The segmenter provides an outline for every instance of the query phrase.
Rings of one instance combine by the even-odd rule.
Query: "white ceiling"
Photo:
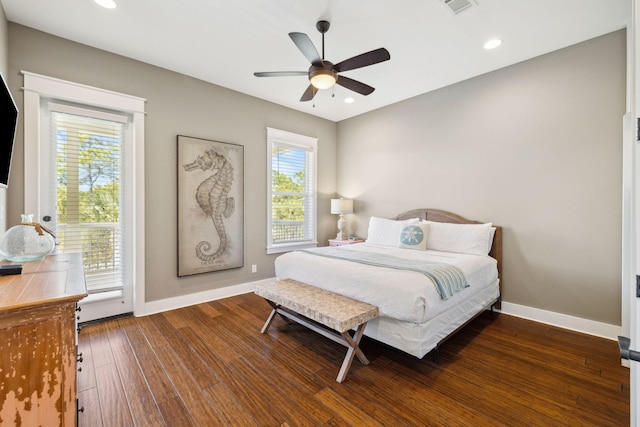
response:
[[[631,12],[631,0],[477,0],[476,5],[455,16],[441,0],[234,0],[116,0],[118,7],[112,10],[103,9],[91,0],[0,0],[8,20],[68,39],[174,71],[333,121],[339,121],[357,115],[625,27]],[[377,88],[370,96],[359,95],[340,87],[319,92],[313,102],[298,102],[308,84],[307,77],[256,78],[253,71],[306,71],[310,65],[288,36],[289,31],[307,33],[321,54],[321,36],[314,26],[320,18],[330,21],[331,27],[325,37],[325,58],[335,63],[367,51],[383,47],[390,51],[391,60],[343,74]],[[504,39],[503,45],[492,51],[483,50],[483,43],[493,37]],[[356,101],[348,105],[343,100],[351,95]]]

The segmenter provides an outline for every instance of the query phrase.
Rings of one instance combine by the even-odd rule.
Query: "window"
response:
[[[123,187],[125,127],[128,117],[85,108],[80,108],[49,102],[51,152],[49,156],[54,167],[49,169],[51,187],[49,200],[54,204],[48,211],[56,213],[51,222],[57,236],[57,253],[82,252],[83,262],[88,293],[122,297],[124,280],[124,224],[121,220],[124,206]]]
[[[316,201],[316,165],[317,139],[271,128],[267,128],[268,158],[267,176],[268,188],[268,196],[267,253],[279,253],[297,249],[317,246],[316,230],[317,226]]]

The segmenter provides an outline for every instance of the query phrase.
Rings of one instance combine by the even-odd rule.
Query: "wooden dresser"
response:
[[[5,426],[75,426],[77,418],[76,383],[77,361],[77,335],[76,312],[77,302],[87,295],[81,254],[59,254],[46,256],[43,260],[23,263],[22,274],[0,277],[0,425]]]

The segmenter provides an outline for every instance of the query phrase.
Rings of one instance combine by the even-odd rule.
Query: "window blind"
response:
[[[309,241],[313,240],[313,215],[309,214],[313,212],[314,187],[313,182],[313,151],[275,142],[272,151],[273,162],[272,171],[273,175],[272,180],[272,238],[274,243],[295,242]]]
[[[82,252],[88,293],[95,293],[121,290],[124,282],[124,234],[122,216],[124,186],[121,178],[124,160],[122,147],[126,117],[103,112],[83,109],[62,105],[50,104],[50,120],[52,149],[50,153],[52,165],[51,194],[50,200],[57,205],[49,211],[56,212],[52,227],[56,232],[58,253],[73,252]]]

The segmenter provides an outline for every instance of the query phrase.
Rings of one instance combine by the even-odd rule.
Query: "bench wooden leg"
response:
[[[344,380],[351,366],[353,359],[356,355],[362,364],[368,365],[369,361],[359,347],[359,344],[363,334],[367,321],[358,327],[353,337],[349,333],[348,331],[340,333],[347,344],[348,350],[338,375],[336,381],[340,383]]]
[[[280,306],[272,302],[273,301],[265,300],[272,306],[273,310],[268,317],[261,331],[263,334],[266,332],[274,318],[276,314],[280,314],[283,320],[289,325],[295,323],[285,316],[279,311]]]
[[[277,309],[274,308],[268,317],[261,331],[262,335],[263,334],[266,332],[274,318],[277,313]]]

